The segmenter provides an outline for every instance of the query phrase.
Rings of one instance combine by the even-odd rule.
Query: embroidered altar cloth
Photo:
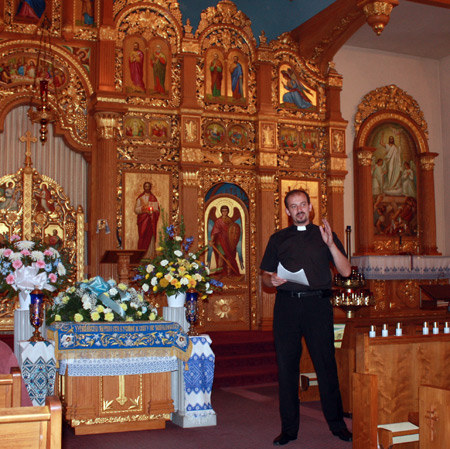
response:
[[[386,280],[401,279],[446,279],[450,278],[450,257],[440,256],[395,255],[383,255],[379,256],[355,256],[351,258],[352,265],[357,266],[360,272],[364,275],[366,279],[382,279]]]
[[[187,335],[177,323],[164,321],[148,322],[141,321],[137,322],[87,323],[56,322],[49,326],[47,332],[47,338],[55,341],[55,355],[57,361],[83,359],[122,359],[164,357],[170,358],[175,357],[183,361],[187,361],[191,355],[192,345]]]

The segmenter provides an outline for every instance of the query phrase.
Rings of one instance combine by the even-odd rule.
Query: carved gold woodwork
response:
[[[337,87],[342,88],[343,86],[343,76],[336,71],[335,67],[335,63],[330,61],[328,64],[329,70],[328,69],[327,80],[327,85],[331,87]]]
[[[371,166],[372,162],[372,151],[359,150],[357,153],[357,159],[358,165],[362,167],[366,166]]]
[[[345,131],[340,129],[331,129],[331,136],[330,140],[331,144],[331,153],[337,153],[344,154],[345,152]]]
[[[276,147],[276,123],[268,123],[260,122],[260,147],[264,149],[272,149]]]
[[[421,169],[427,171],[432,171],[434,168],[436,155],[427,155],[421,154],[419,160]]]
[[[382,119],[389,120],[393,119],[402,123],[409,127],[420,144],[421,150],[419,151],[424,151],[424,139],[422,135],[415,130],[418,126],[427,140],[428,136],[428,127],[423,114],[416,100],[396,85],[391,85],[378,88],[366,94],[358,107],[358,110],[355,116],[355,128],[357,135],[364,121],[366,132],[361,136],[361,140],[365,141],[366,134],[370,132],[371,126],[366,126],[366,119],[370,116],[377,112],[389,111],[379,115],[374,120],[379,121]],[[406,117],[400,114],[395,114],[395,111],[406,114]]]
[[[344,180],[340,178],[330,178],[329,177],[328,182],[329,191],[335,193],[343,194],[344,192]]]
[[[183,186],[188,187],[198,187],[199,183],[198,177],[198,173],[196,170],[195,172],[191,171],[186,171],[182,173],[182,178]]]
[[[120,115],[115,113],[105,113],[96,113],[95,117],[97,125],[97,132],[100,139],[104,139],[108,140],[115,139],[119,132],[119,123]]]
[[[259,186],[260,190],[273,191],[275,191],[277,186],[274,175],[259,175],[258,178]]]
[[[58,122],[63,130],[67,130],[70,136],[81,151],[90,151],[92,146],[88,136],[87,107],[88,99],[94,91],[87,72],[74,55],[61,47],[54,45],[51,49],[52,63],[63,72],[68,81],[58,88],[57,97],[52,86],[49,90],[48,101],[53,110],[58,111]],[[30,103],[31,98],[38,97],[31,81],[28,85],[24,83],[10,84],[0,87],[0,103],[3,108],[12,103]],[[39,50],[39,46],[35,40],[18,40],[0,42],[0,52],[2,59],[13,58],[19,59],[25,55],[29,55],[37,59]]]
[[[61,186],[52,179],[32,169],[31,165],[21,169],[15,174],[3,176],[0,180],[0,185],[12,182],[17,193],[17,205],[11,210],[0,209],[0,233],[10,235],[15,234],[19,235],[24,239],[38,238],[50,243],[50,237],[57,235],[59,248],[64,248],[68,256],[70,262],[74,267],[73,281],[81,281],[84,277],[84,227],[85,217],[81,205],[76,211],[71,205]],[[14,327],[14,316],[15,298],[5,297],[0,301],[0,331],[11,331]],[[42,193],[47,192],[45,199]]]
[[[341,157],[340,158],[336,157],[331,157],[330,160],[330,167],[332,171],[346,171],[346,159]]]
[[[259,165],[261,166],[276,167],[277,165],[277,159],[278,157],[276,153],[274,153],[260,152],[258,156],[259,158]]]

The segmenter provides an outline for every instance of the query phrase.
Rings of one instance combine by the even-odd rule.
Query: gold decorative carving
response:
[[[367,150],[362,150],[357,152],[357,161],[359,166],[371,166],[372,160],[372,152]]]
[[[386,1],[374,1],[367,3],[363,6],[363,11],[367,19],[368,24],[369,24],[377,35],[380,35],[384,28],[390,20],[390,14],[394,6],[398,6],[398,0],[390,0]]]
[[[190,119],[185,121],[185,133],[184,140],[189,143],[193,142],[198,141],[198,122],[199,121]]]
[[[185,53],[189,53],[200,54],[200,47],[199,43],[194,41],[188,40],[183,40],[182,45],[182,52]]]
[[[331,157],[330,160],[330,166],[331,170],[342,171],[346,171],[346,159],[341,157],[340,158],[336,157]]]
[[[166,420],[166,421],[170,419],[170,412],[165,414],[153,414],[149,415],[145,414],[132,415],[118,416],[90,419],[85,419],[81,420],[77,419],[71,419],[70,423],[72,427],[85,426],[100,424],[115,423],[140,422],[142,421],[161,420]]]
[[[261,148],[268,148],[272,149],[275,148],[276,144],[276,124],[274,123],[262,123],[261,126],[261,134],[260,136]]]
[[[201,149],[199,148],[182,148],[181,150],[182,152],[181,157],[183,161],[188,162],[196,162],[200,163],[203,162],[203,154]]]
[[[183,186],[186,187],[198,187],[199,183],[199,181],[198,172],[188,171],[190,172],[183,172],[182,175]]]
[[[97,125],[97,132],[100,139],[106,139],[108,140],[115,139],[118,134],[120,114],[114,113],[96,113],[95,117]]]
[[[430,171],[434,170],[435,162],[435,155],[421,155],[419,159],[420,167],[422,170],[426,171]]]
[[[277,154],[275,153],[270,153],[263,152],[259,153],[259,165],[262,166],[267,166],[276,167],[277,165]]]
[[[274,175],[259,175],[258,177],[258,181],[260,190],[275,191],[277,187],[277,186]]]
[[[331,132],[331,152],[338,153],[345,153],[345,134],[344,130],[340,130],[332,129]]]
[[[328,64],[329,68],[327,76],[327,82],[328,86],[333,87],[337,87],[342,88],[343,86],[343,76],[336,71],[334,62],[330,61]]]
[[[99,30],[99,35],[100,41],[116,41],[117,37],[118,37],[117,31],[115,28],[108,26],[101,26]]]
[[[393,111],[377,115],[377,121],[381,121],[381,117],[387,119],[393,118],[405,124],[410,128],[416,128],[416,126],[410,126],[413,121],[422,131],[426,138],[428,138],[428,128],[422,112],[417,102],[408,94],[396,85],[390,85],[378,88],[365,95],[362,101],[358,106],[358,110],[355,116],[355,127],[357,134],[363,122],[370,116],[377,112],[388,110]],[[423,137],[416,130],[415,135],[420,142],[423,142]],[[409,120],[399,114],[395,114],[394,111],[402,112],[408,116]],[[371,128],[365,126],[366,129]]]

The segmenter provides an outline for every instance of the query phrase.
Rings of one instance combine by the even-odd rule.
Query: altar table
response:
[[[56,355],[60,372],[57,377],[56,392],[61,398],[64,408],[64,417],[74,429],[75,435],[163,428],[174,409],[171,393],[171,371],[179,361],[188,361],[192,351],[192,343],[177,323],[160,321],[154,322],[97,323],[53,323],[48,330],[49,338],[53,338],[56,344]]]

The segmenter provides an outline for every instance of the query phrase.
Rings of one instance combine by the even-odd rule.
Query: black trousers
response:
[[[333,310],[329,297],[310,296],[305,298],[291,297],[289,292],[278,291],[274,308],[274,320],[273,329],[279,375],[279,390],[280,412],[283,433],[292,436],[297,436],[300,418],[299,413],[299,392],[300,360],[302,352],[302,337],[304,337],[316,372],[318,381],[323,413],[331,431],[336,431],[346,427],[343,418],[343,410],[335,358],[333,319]]]

